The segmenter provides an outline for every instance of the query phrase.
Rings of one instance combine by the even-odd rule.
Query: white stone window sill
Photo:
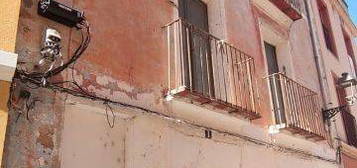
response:
[[[12,81],[13,76],[16,68],[18,55],[14,53],[8,52],[1,50],[0,51],[0,80],[7,81]]]

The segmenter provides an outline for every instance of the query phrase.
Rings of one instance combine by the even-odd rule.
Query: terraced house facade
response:
[[[353,39],[357,36],[357,30],[350,18],[347,4],[342,0],[118,0],[99,1],[95,0],[23,0],[17,3],[1,0],[0,5],[0,119],[0,142],[4,145],[1,166],[5,168],[115,167],[122,168],[146,167],[151,168],[211,168],[215,167],[242,168],[268,167],[273,168],[338,168],[357,168],[356,100],[356,46]],[[78,10],[78,23],[70,24],[74,19],[60,18],[61,10],[72,12]],[[54,3],[60,8],[51,8]],[[52,15],[45,15],[52,10]]]

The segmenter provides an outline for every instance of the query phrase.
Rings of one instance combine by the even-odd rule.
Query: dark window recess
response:
[[[214,82],[210,79],[213,79],[211,51],[210,39],[203,35],[198,31],[191,31],[187,36],[185,31],[183,34],[183,43],[184,52],[190,49],[191,57],[186,54],[184,62],[186,66],[190,60],[192,67],[190,67],[192,72],[192,86],[190,86],[189,79],[189,72],[187,68],[185,74],[186,78],[186,86],[190,87],[195,92],[210,97],[214,97]],[[199,0],[179,0],[179,9],[180,17],[186,21],[190,23],[195,27],[200,29],[206,32],[209,32],[207,6],[206,4]],[[188,41],[191,44],[187,44],[187,40]],[[187,37],[191,38],[188,40],[186,38]],[[189,53],[188,51],[183,53]]]
[[[323,27],[324,36],[326,44],[327,49],[328,49],[335,54],[334,49],[334,47],[332,41],[333,40],[332,37],[330,30],[331,29],[329,29],[324,25],[322,25]]]
[[[335,56],[337,56],[337,52],[335,43],[333,35],[332,30],[330,19],[329,17],[327,8],[325,4],[320,0],[317,1],[318,4],[319,12],[322,26],[325,40],[326,45],[327,49],[331,51]]]
[[[286,122],[285,115],[283,99],[282,91],[280,81],[280,76],[275,76],[277,77],[269,78],[269,82],[271,91],[272,100],[273,104],[273,108],[275,115],[276,124],[281,124]],[[269,76],[280,72],[279,69],[278,62],[276,54],[276,47],[268,43],[264,42],[265,46],[266,57],[268,65],[268,74]]]
[[[343,32],[345,44],[347,51],[348,55],[352,57],[353,56],[354,56],[353,48],[351,40],[345,31],[343,31],[344,33]]]
[[[350,37],[344,29],[342,27],[342,30],[344,38],[345,45],[346,49],[350,62],[351,69],[353,69],[354,74],[352,75],[357,75],[355,74],[357,69],[356,65],[356,61],[353,49],[353,45]]]

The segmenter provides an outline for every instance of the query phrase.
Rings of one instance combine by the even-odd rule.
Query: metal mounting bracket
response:
[[[346,110],[344,109],[348,106],[346,105],[342,105],[344,106],[341,106],[325,110],[323,110],[323,116],[324,120],[329,120],[335,116],[340,112],[343,110]]]

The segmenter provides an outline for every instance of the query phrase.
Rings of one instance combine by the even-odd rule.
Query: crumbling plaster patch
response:
[[[70,79],[73,77],[76,82],[86,90],[92,94],[105,98],[111,99],[112,100],[130,104],[137,104],[144,107],[158,110],[163,111],[163,106],[162,102],[163,96],[162,91],[163,89],[160,85],[155,88],[147,89],[142,89],[132,86],[126,82],[114,78],[109,75],[103,73],[87,71],[88,72],[77,70],[71,70],[68,74]]]
[[[59,145],[62,126],[62,113],[63,107],[61,107],[63,100],[64,102],[63,95],[59,95],[47,89],[31,89],[17,82],[16,85],[15,90],[25,89],[31,91],[31,97],[40,100],[33,109],[29,111],[29,120],[27,120],[25,111],[19,116],[20,111],[12,109],[9,113],[9,125],[8,127],[5,151],[5,155],[4,167],[32,167],[36,168],[39,167],[44,168],[59,167]]]

